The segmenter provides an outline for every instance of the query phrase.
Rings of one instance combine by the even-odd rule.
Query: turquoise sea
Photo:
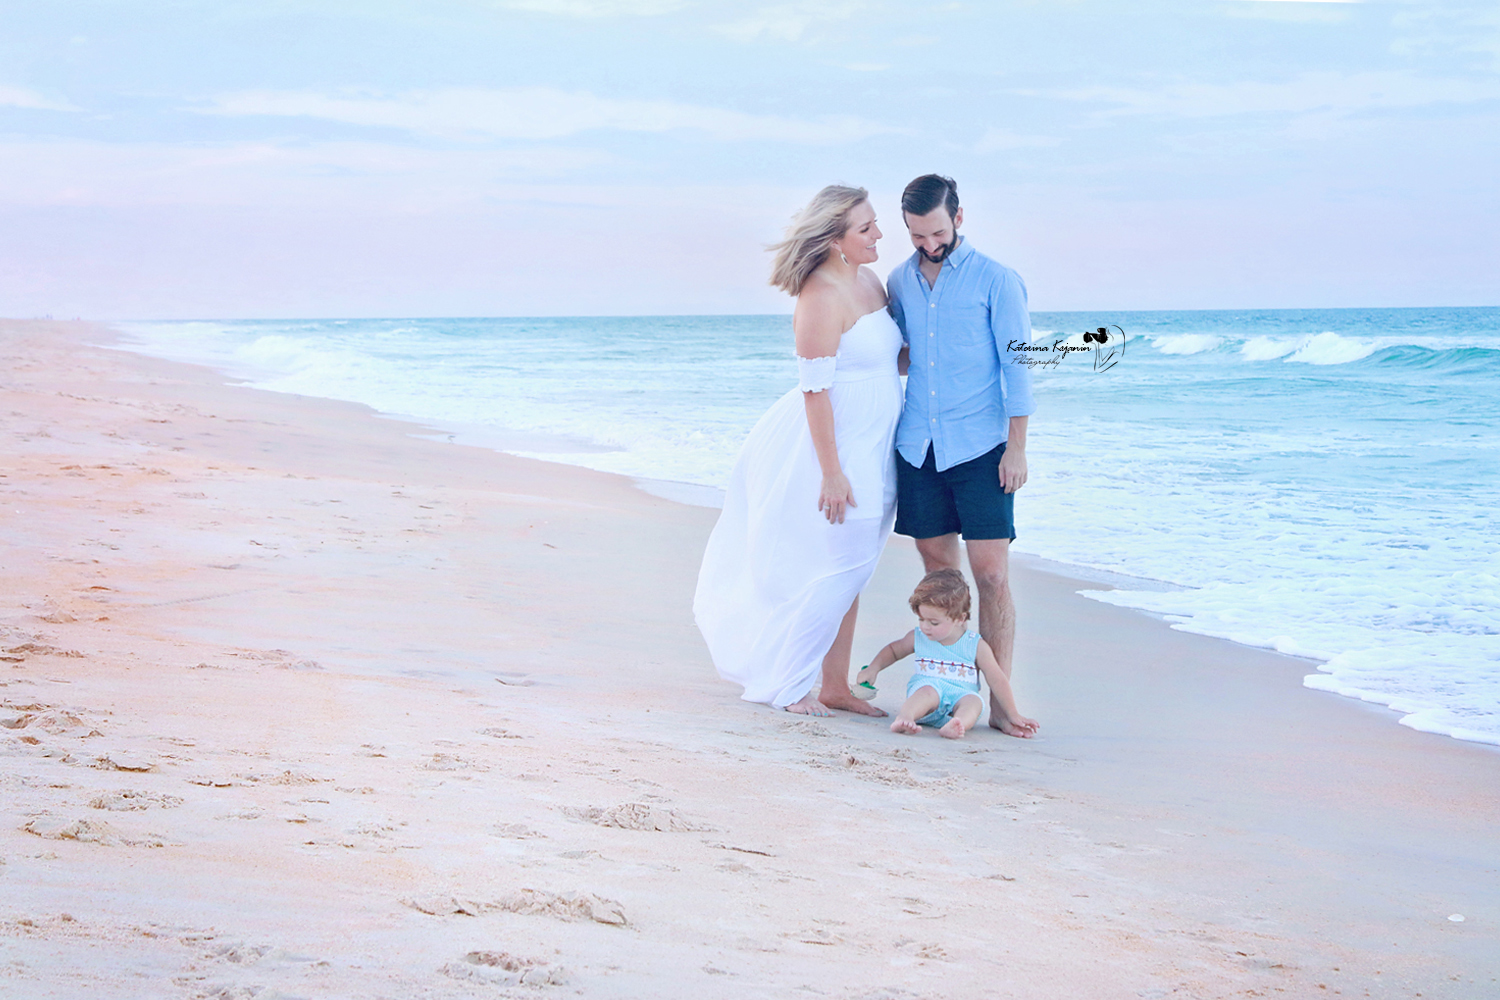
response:
[[[1500,542],[1493,494],[1500,483],[1500,308],[1034,313],[1035,344],[1084,346],[1082,332],[1116,324],[1127,333],[1123,354],[1105,371],[1095,351],[1057,352],[1058,362],[1033,368],[1038,406],[1029,435],[1030,482],[1018,501],[1018,550],[1156,582],[1090,596],[1163,615],[1179,628],[1319,659],[1307,685],[1390,706],[1409,727],[1500,745]],[[795,384],[789,316],[159,322],[125,324],[128,346],[145,354],[205,364],[266,389],[361,402],[388,414],[416,418],[461,440],[637,477],[661,491],[711,504],[748,429],[771,402]]]

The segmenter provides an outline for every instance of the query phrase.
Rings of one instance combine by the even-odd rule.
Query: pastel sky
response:
[[[256,0],[70,0],[65,4],[0,1],[0,315],[179,318],[786,312],[790,301],[766,286],[766,245],[819,186],[835,181],[869,187],[886,234],[881,269],[910,253],[896,199],[911,176],[937,170],[958,179],[971,242],[1024,275],[1036,310],[1500,305],[1500,7],[1494,4],[1204,0],[1177,3],[648,0]]]

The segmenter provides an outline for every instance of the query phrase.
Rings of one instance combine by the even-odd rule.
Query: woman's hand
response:
[[[833,475],[825,475],[821,484],[818,509],[824,513],[830,523],[844,523],[846,507],[857,507],[848,478],[840,472]]]

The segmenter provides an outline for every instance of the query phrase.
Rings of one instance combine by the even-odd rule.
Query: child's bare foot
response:
[[[785,711],[795,714],[818,717],[831,717],[833,713],[823,706],[813,692],[810,692],[797,702],[785,706]]]
[[[892,732],[910,735],[916,735],[920,733],[920,728],[914,719],[898,715],[891,724],[890,728]]]
[[[992,711],[989,720],[990,727],[1017,738],[1030,738],[1036,735],[1039,729],[1039,724],[1034,720],[1018,716],[1014,721]]]
[[[963,721],[956,716],[949,719],[951,720],[939,729],[940,734],[946,738],[953,739],[961,739],[966,735],[967,729]]]

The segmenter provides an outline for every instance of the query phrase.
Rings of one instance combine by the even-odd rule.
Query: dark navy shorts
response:
[[[898,454],[896,458],[898,498],[895,532],[922,540],[957,532],[969,540],[1014,539],[1014,494],[1005,493],[999,479],[998,467],[1006,446],[1003,442],[988,453],[940,472],[936,471],[935,450],[930,445],[922,468],[914,467]]]

